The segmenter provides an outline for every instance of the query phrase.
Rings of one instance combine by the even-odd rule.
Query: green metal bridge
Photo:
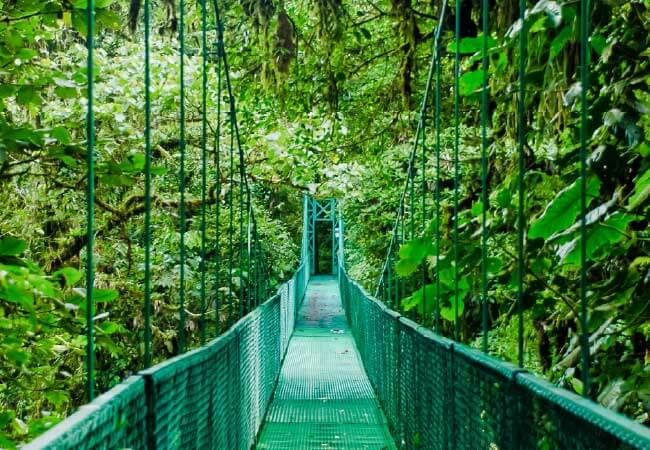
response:
[[[393,449],[650,449],[649,429],[539,378],[522,368],[522,317],[524,230],[523,208],[519,206],[519,284],[520,364],[516,366],[443,336],[403,316],[399,301],[418,284],[398,278],[394,268],[398,247],[414,229],[418,155],[425,159],[424,135],[429,104],[434,97],[437,172],[440,172],[440,36],[448,4],[444,0],[435,35],[434,50],[407,177],[383,271],[373,297],[346,274],[344,222],[335,200],[304,197],[301,261],[293,276],[273,293],[267,283],[272,254],[261,242],[254,210],[255,187],[248,185],[217,0],[202,1],[203,27],[202,227],[201,346],[185,352],[185,166],[184,1],[180,3],[181,106],[180,115],[180,241],[179,355],[152,367],[151,326],[151,213],[150,2],[145,0],[145,110],[146,120],[145,302],[144,369],[94,398],[94,289],[87,289],[87,392],[90,403],[23,448],[28,449]],[[206,121],[207,71],[214,69],[218,75],[217,98],[225,98],[214,139],[216,172],[224,168],[229,176],[225,204],[216,201],[216,222],[227,223],[229,259],[215,262],[228,273],[226,294],[216,294],[215,337],[207,338],[206,250],[208,129]],[[94,1],[88,0],[88,217],[86,286],[94,286],[93,254],[94,182],[93,59]],[[486,157],[488,39],[484,39],[482,106],[483,126],[483,163]],[[459,51],[457,47],[455,79],[455,180],[458,193]],[[582,130],[582,246],[586,245],[585,162],[586,112]],[[525,76],[519,78],[519,151],[523,159],[525,128],[522,98],[525,94]],[[588,20],[582,20],[582,93],[586,90]],[[588,387],[589,337],[586,326],[582,327],[583,378]],[[585,254],[582,248],[582,324],[587,324]],[[318,250],[326,247],[331,254],[330,274],[320,274]],[[213,48],[207,45],[209,24],[217,36]],[[519,175],[520,206],[523,202],[523,165]],[[228,310],[228,323],[220,323],[219,308]],[[583,17],[588,18],[589,1],[581,0]],[[487,300],[487,280],[483,278],[483,306]],[[488,226],[483,222],[482,243],[486,243]],[[483,244],[482,264],[484,275],[487,247]],[[327,231],[327,243],[324,247],[319,229]],[[222,192],[221,177],[216,176],[217,192]],[[525,25],[520,48],[525,55]],[[422,200],[420,219],[428,217]],[[220,141],[222,132],[230,136],[229,143]],[[221,161],[222,145],[230,158]],[[439,216],[438,202],[429,215]],[[239,273],[239,286],[233,282],[233,273]],[[455,35],[461,34],[457,13]],[[482,197],[487,195],[484,172]],[[519,3],[523,19],[526,1]],[[458,238],[458,223],[455,219],[455,244]],[[426,192],[422,169],[422,197]],[[483,14],[485,31],[489,14]]]
[[[29,449],[168,449],[177,448],[216,449],[390,449],[394,448],[425,449],[650,449],[650,432],[645,427],[587,400],[557,387],[517,367],[443,337],[388,308],[348,277],[344,265],[342,222],[334,202],[306,198],[302,262],[292,278],[271,297],[232,326],[227,332],[206,344],[134,375],[99,397],[24,448]],[[316,227],[318,221],[331,222],[335,263],[333,275],[314,275]]]

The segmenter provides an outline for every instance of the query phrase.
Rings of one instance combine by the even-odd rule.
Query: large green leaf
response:
[[[83,277],[83,273],[74,268],[70,267],[65,267],[53,273],[53,276],[58,276],[62,278],[65,282],[66,286],[72,286]]]
[[[108,303],[118,298],[119,294],[116,290],[108,289],[99,289],[95,288],[93,291],[93,298],[95,303]],[[75,288],[74,290],[80,297],[85,298],[86,296],[86,288]]]
[[[435,252],[435,248],[429,237],[419,237],[406,242],[400,246],[399,253],[400,260],[396,264],[395,269],[398,275],[405,277],[410,275],[415,272],[425,257]]]
[[[444,319],[451,322],[455,321],[456,312],[455,314],[456,308],[456,304],[455,297],[451,299],[451,305],[448,307],[441,307],[440,312],[440,316]],[[458,317],[460,318],[464,311],[464,301],[459,297],[457,304],[458,304]]]
[[[9,236],[0,240],[0,256],[18,256],[22,254],[27,248],[27,244],[25,241]]]
[[[3,299],[9,302],[20,304],[25,310],[33,310],[33,294],[27,287],[18,286],[18,283],[8,283],[3,286],[0,286],[0,299]]]
[[[529,240],[539,238],[547,239],[552,235],[567,228],[573,224],[580,211],[580,184],[578,179],[575,182],[558,193],[554,199],[546,208],[541,216],[533,222],[528,233]],[[598,196],[600,185],[599,179],[595,177],[591,177],[587,183],[587,205],[594,198]]]
[[[436,294],[436,284],[429,284],[419,289],[410,296],[402,299],[401,303],[404,310],[409,311],[417,307],[418,314],[430,314],[434,309]]]
[[[475,37],[467,37],[460,40],[460,45],[459,50],[461,54],[470,54],[478,52],[482,52],[483,46],[483,35]],[[494,47],[499,43],[493,38],[488,36],[488,50]],[[456,49],[456,40],[450,42],[448,46],[448,51],[451,53],[455,53]]]
[[[633,210],[644,203],[650,196],[650,170],[647,170],[643,175],[639,176],[635,182],[635,188],[633,192],[628,201],[628,210]]]
[[[550,54],[551,58],[557,57],[571,39],[573,34],[573,30],[571,26],[566,26],[568,27],[563,28],[561,32],[552,40],[550,47]]]
[[[455,285],[449,286],[448,295],[446,301],[442,305],[440,309],[440,314],[443,319],[452,322],[455,320],[456,312],[456,304],[458,307],[458,317],[461,317],[464,311],[464,300],[469,292],[469,284],[466,277],[459,280],[458,287],[458,295],[456,300]]]
[[[459,82],[459,94],[462,96],[469,96],[482,87],[483,79],[483,71],[473,71],[465,73],[460,77]]]
[[[620,242],[626,235],[626,231],[629,225],[632,221],[637,220],[636,216],[625,213],[617,212],[608,217],[604,222],[596,223],[587,231],[586,248],[586,256],[588,260],[592,259],[609,246]],[[559,247],[557,253],[561,261],[570,265],[577,266],[581,264],[580,249],[580,236]]]

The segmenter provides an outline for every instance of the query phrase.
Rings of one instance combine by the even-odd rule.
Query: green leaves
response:
[[[16,100],[18,104],[24,106],[32,104],[36,105],[41,104],[42,100],[39,94],[37,87],[33,85],[24,85],[19,88],[16,94]]]
[[[404,277],[409,276],[414,273],[425,257],[435,253],[435,247],[430,238],[426,237],[419,237],[406,242],[400,246],[399,253],[400,260],[396,264],[395,269],[398,275]]]
[[[402,306],[406,311],[410,311],[416,307],[419,314],[428,314],[433,313],[436,299],[436,284],[429,284],[415,291],[411,296],[402,299]]]
[[[586,256],[589,261],[601,254],[612,245],[620,242],[626,236],[628,227],[631,222],[638,219],[636,216],[625,213],[617,212],[608,217],[602,222],[597,223],[590,226],[587,232],[586,247]],[[557,254],[561,262],[574,266],[579,266],[581,262],[580,257],[580,236],[559,247]]]
[[[552,41],[550,45],[550,53],[551,59],[555,58],[560,54],[567,44],[573,37],[573,28],[570,26],[565,26],[562,30]]]
[[[555,233],[559,232],[564,230],[573,224],[580,211],[580,187],[579,180],[576,181],[558,193],[555,198],[546,208],[540,217],[533,222],[528,233],[528,238],[533,239],[540,238],[547,239]],[[587,205],[592,199],[597,197],[600,189],[600,180],[596,177],[591,177],[587,183]]]
[[[469,283],[466,278],[459,279],[458,290],[458,296],[456,297],[453,268],[449,268],[439,272],[440,280],[440,314],[443,319],[452,322],[454,321],[457,309],[459,318],[464,312],[464,301],[470,290]],[[402,307],[407,311],[417,308],[418,314],[430,314],[434,312],[437,299],[437,288],[436,283],[431,283],[417,290],[411,295],[401,300]]]
[[[113,301],[118,298],[119,294],[117,291],[109,289],[103,289],[93,288],[93,299],[95,303],[109,303]],[[86,298],[86,288],[75,288],[74,291],[82,298]]]
[[[530,12],[530,16],[537,14],[544,14],[549,22],[555,27],[559,26],[562,21],[562,8],[558,2],[550,0],[539,0],[535,5]]]
[[[15,365],[20,366],[28,362],[30,358],[29,353],[23,350],[18,349],[14,348],[9,348],[11,349],[5,351],[5,357],[9,360]]]
[[[630,212],[645,203],[650,195],[650,169],[643,174],[638,176],[635,182],[635,186],[634,190],[632,194],[628,200],[627,208]]]
[[[111,6],[115,1],[116,0],[95,0],[95,8],[100,9],[107,8]],[[73,3],[73,7],[77,9],[86,9],[88,5],[88,0],[75,0]]]
[[[64,127],[54,127],[50,132],[51,137],[58,140],[62,144],[66,145],[71,144],[72,138],[68,130]]]
[[[461,54],[472,54],[478,52],[482,53],[483,47],[483,35],[475,37],[467,37],[460,40],[460,45],[459,50]],[[493,37],[488,37],[488,50],[489,50],[497,46],[498,42]],[[456,40],[449,42],[448,51],[451,53],[455,53],[456,49]]]
[[[462,75],[459,80],[459,94],[462,96],[468,96],[475,93],[480,88],[482,88],[483,78],[483,71],[473,71],[471,72],[467,72]]]
[[[26,250],[27,246],[26,242],[10,236],[0,239],[0,256],[20,256]]]
[[[64,280],[66,286],[71,286],[78,282],[83,276],[82,272],[81,272],[76,269],[70,267],[66,267],[57,271],[53,273],[53,276],[57,276]]]

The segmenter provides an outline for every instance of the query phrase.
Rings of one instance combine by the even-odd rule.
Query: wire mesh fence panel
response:
[[[237,363],[234,359],[220,356],[228,354],[237,344],[236,326],[234,332],[220,338],[214,343],[169,360],[142,373],[147,383],[148,407],[151,445],[156,448],[210,448],[208,442],[215,426],[215,418],[211,418],[212,406],[218,396],[222,400],[232,397],[226,393],[222,395],[213,389],[214,379],[221,371],[230,372],[230,368]],[[215,361],[226,363],[227,367],[215,367]],[[237,391],[231,379],[226,388]],[[236,403],[230,403],[231,407],[236,407]]]
[[[120,448],[145,448],[147,443],[146,416],[147,411],[144,380],[140,377],[135,376],[128,379],[113,389],[98,397],[91,403],[82,407],[67,419],[22,448],[31,450],[40,449],[97,449]]]
[[[290,336],[294,327],[296,304],[305,294],[306,276],[303,264],[291,281],[280,288],[279,293],[244,317],[227,332],[203,346],[150,368],[116,386],[25,447],[29,449],[142,449],[147,448],[248,449],[253,445],[267,411],[280,370],[284,350],[282,336]]]
[[[403,318],[398,321],[399,337],[399,343],[398,356],[399,360],[398,385],[399,389],[398,396],[399,424],[399,434],[397,438],[403,445],[413,448],[419,444],[419,436],[418,417],[416,406],[419,385],[418,384],[417,369],[419,354],[417,351],[415,337],[416,333],[415,329],[417,325],[413,323],[407,323]]]
[[[650,449],[650,431],[645,427],[589,401],[540,379],[512,365],[460,344],[450,341],[386,308],[350,279],[343,269],[339,268],[341,297],[366,371],[385,414],[391,431],[399,447],[407,449],[585,449]]]
[[[609,450],[650,449],[650,430],[646,427],[632,422],[583,398],[579,398],[562,389],[528,374],[520,374],[517,378],[519,409],[518,443],[521,448],[570,448],[578,450]]]
[[[452,391],[453,401],[451,405],[452,416],[451,431],[456,448],[517,448],[514,440],[517,404],[516,392],[514,388],[514,377],[517,370],[514,366],[498,361],[475,350],[454,343],[453,349],[452,378],[453,382]]]
[[[233,412],[237,410],[239,403],[239,373],[236,369],[239,356],[234,334],[230,334],[223,339],[211,342],[208,346],[218,347],[214,350],[214,358],[212,358],[211,393],[210,412],[209,416],[212,422],[211,433],[211,444],[208,448],[216,449],[220,447],[227,448],[236,448],[238,440],[238,430],[236,426],[237,416]]]
[[[261,372],[260,367],[260,358],[264,356],[260,351],[259,339],[261,312],[261,307],[247,317],[248,322],[239,331],[239,376],[240,384],[239,425],[240,429],[239,440],[237,448],[248,448],[252,443],[261,419],[259,410],[260,396],[259,388]]]
[[[280,317],[281,315],[281,301],[266,304],[268,309],[267,313],[262,315],[262,319],[260,327],[260,343],[261,357],[259,357],[261,365],[261,374],[258,387],[260,394],[260,400],[258,404],[258,409],[259,417],[263,420],[270,402],[278,375],[280,372],[283,352],[282,351],[280,336],[277,332],[278,329],[282,329]],[[288,298],[289,303],[293,304],[294,298]],[[293,330],[293,324],[290,323],[291,328],[288,330]],[[259,423],[256,430],[259,431]]]
[[[449,416],[451,410],[452,394],[451,387],[453,383],[451,341],[440,337],[424,327],[420,327],[415,335],[415,350],[419,354],[417,372],[418,376],[417,393],[416,401],[418,405],[416,410],[420,420],[414,444],[419,443],[419,448],[434,449],[445,448],[452,438]]]

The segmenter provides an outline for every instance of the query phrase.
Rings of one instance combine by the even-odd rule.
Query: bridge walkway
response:
[[[336,278],[331,276],[314,276],[310,281],[286,355],[274,395],[261,431],[257,449],[261,450],[302,449],[396,449],[389,431],[386,420],[364,369],[342,306]]]

